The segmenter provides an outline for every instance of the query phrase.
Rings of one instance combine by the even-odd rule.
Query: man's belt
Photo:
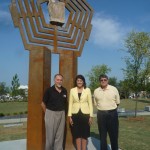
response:
[[[108,113],[116,111],[118,109],[113,109],[109,110],[97,110],[100,112]]]

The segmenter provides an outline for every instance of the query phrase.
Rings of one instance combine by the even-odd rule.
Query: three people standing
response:
[[[43,98],[42,107],[45,113],[45,117],[46,139],[46,145],[45,150],[63,150],[63,144],[65,124],[65,111],[68,106],[67,101],[67,93],[66,89],[62,86],[63,76],[57,73],[54,78],[55,84],[51,87],[47,89],[45,93]],[[118,129],[119,125],[118,120],[117,107],[120,102],[119,92],[115,87],[108,84],[108,77],[105,75],[100,75],[99,79],[100,83],[100,87],[94,90],[94,102],[98,110],[97,113],[97,120],[100,137],[101,144],[100,145],[101,150],[107,150],[107,133],[109,134],[111,145],[112,150],[118,150]],[[84,76],[80,75],[77,75],[75,81],[75,87],[70,90],[69,101],[69,106],[68,111],[69,121],[71,126],[73,138],[75,139],[76,147],[77,150],[86,150],[87,146],[87,139],[90,135],[90,126],[92,122],[93,112],[93,108],[91,90],[86,87],[86,82]]]

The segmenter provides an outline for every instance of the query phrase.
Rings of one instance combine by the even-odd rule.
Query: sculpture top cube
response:
[[[48,7],[50,18],[50,23],[53,25],[62,26],[65,22],[65,3],[59,1],[53,0],[49,0]]]

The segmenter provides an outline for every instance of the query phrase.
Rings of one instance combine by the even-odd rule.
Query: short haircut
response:
[[[99,80],[100,82],[101,78],[105,78],[108,79],[108,76],[104,74],[102,74],[99,76]]]
[[[61,74],[55,74],[54,79],[58,76],[61,76],[63,79],[63,75]]]
[[[77,75],[75,79],[75,83],[74,84],[76,88],[77,84],[77,80],[80,79],[83,81],[83,85],[85,89],[86,87],[86,83],[85,79],[83,75]]]

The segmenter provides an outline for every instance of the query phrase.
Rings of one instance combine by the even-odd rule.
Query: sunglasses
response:
[[[106,79],[102,79],[99,81],[104,82],[102,81],[106,82],[108,80]]]

